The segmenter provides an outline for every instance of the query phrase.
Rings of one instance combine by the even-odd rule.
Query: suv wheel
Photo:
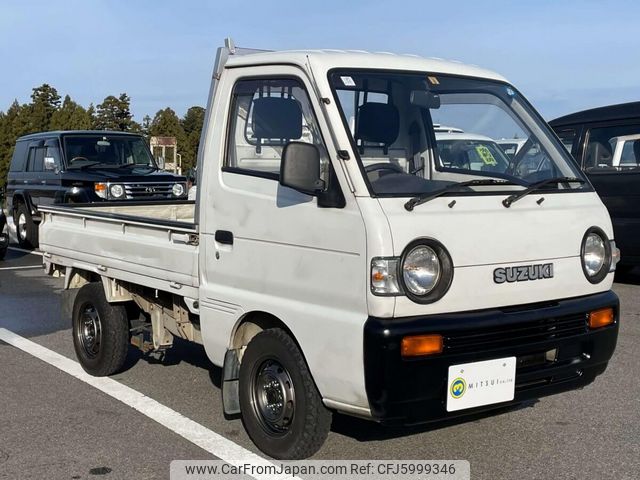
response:
[[[28,208],[24,203],[18,204],[14,219],[18,241],[21,247],[29,249],[34,249],[38,247],[38,228],[34,221]]]

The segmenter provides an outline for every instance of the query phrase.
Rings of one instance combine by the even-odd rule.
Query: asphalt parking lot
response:
[[[607,371],[591,385],[582,390],[550,397],[519,407],[461,421],[409,429],[388,429],[360,420],[336,416],[328,441],[317,455],[317,459],[468,459],[473,479],[636,479],[640,471],[640,377],[637,372],[640,354],[640,269],[614,284],[622,304],[621,332],[616,353]],[[215,459],[211,453],[127,405],[30,354],[0,340],[0,478],[13,479],[168,478],[171,459]],[[131,350],[125,371],[112,378],[173,410],[248,451],[259,454],[247,436],[239,419],[224,419],[220,396],[220,370],[211,365],[201,347],[179,342],[162,361]],[[69,319],[60,316],[62,280],[46,277],[40,267],[42,257],[12,248],[0,265],[0,327],[74,360]]]

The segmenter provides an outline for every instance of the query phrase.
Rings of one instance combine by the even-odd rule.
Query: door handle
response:
[[[232,232],[223,230],[217,230],[215,233],[215,241],[218,243],[228,245],[233,245],[234,240]]]

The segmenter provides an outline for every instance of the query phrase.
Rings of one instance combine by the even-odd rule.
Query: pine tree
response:
[[[181,122],[186,136],[184,148],[182,150],[183,169],[187,169],[195,166],[197,162],[197,156],[202,128],[204,123],[205,109],[199,106],[193,106],[187,110],[187,112]]]
[[[97,129],[126,131],[130,131],[137,125],[132,119],[132,115],[130,111],[130,99],[126,93],[122,93],[119,97],[111,96],[106,97],[101,104],[97,105],[95,128]]]
[[[32,101],[30,105],[30,130],[34,132],[45,131],[49,130],[51,118],[55,111],[59,109],[60,105],[60,96],[55,88],[46,83],[33,89],[31,97]]]
[[[30,117],[31,109],[31,105],[21,105],[15,100],[6,112],[1,114],[0,129],[0,185],[6,185],[6,177],[17,138],[28,133],[32,133],[31,121]]]
[[[53,130],[87,130],[92,128],[92,119],[88,112],[81,106],[72,100],[70,96],[66,95],[62,104],[61,108],[54,112],[51,118],[50,127]]]

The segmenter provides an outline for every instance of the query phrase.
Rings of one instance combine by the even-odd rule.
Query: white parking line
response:
[[[0,340],[5,342],[47,363],[118,400],[162,425],[225,462],[238,467],[242,465],[269,466],[275,465],[263,457],[253,453],[228,439],[147,396],[110,378],[104,377],[94,377],[84,372],[79,363],[57,353],[16,334],[9,330],[0,327]],[[297,477],[283,476],[255,475],[255,479],[293,479]]]
[[[5,267],[0,267],[0,271],[7,270],[14,270],[33,269],[37,269],[35,268],[43,269],[43,265],[37,265],[33,266],[25,266]]]

